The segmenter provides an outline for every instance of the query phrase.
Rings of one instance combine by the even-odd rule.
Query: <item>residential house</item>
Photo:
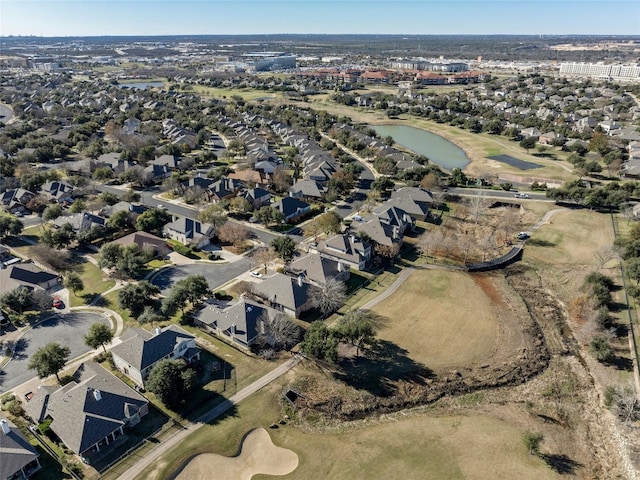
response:
[[[28,211],[27,205],[29,201],[35,197],[35,194],[22,188],[17,188],[15,189],[7,190],[1,194],[0,198],[5,209],[10,213],[24,212]]]
[[[121,337],[122,343],[110,348],[115,366],[133,380],[138,386],[144,387],[144,382],[155,365],[162,360],[169,359],[184,359],[188,365],[200,359],[200,352],[195,343],[195,337],[176,325],[169,325],[163,329],[157,328],[152,332],[139,328],[127,329]]]
[[[252,294],[256,297],[263,300],[268,305],[277,310],[282,311],[296,318],[300,318],[301,314],[313,308],[311,297],[313,286],[304,281],[302,277],[294,278],[277,272],[276,274],[265,279],[254,287]]]
[[[122,154],[120,153],[113,152],[100,155],[97,159],[97,164],[103,167],[108,167],[112,169],[115,174],[121,173],[136,165],[135,161],[128,160],[124,160],[121,158]]]
[[[275,317],[278,312],[264,305],[242,298],[238,302],[232,305],[221,306],[217,304],[210,303],[193,316],[195,324],[244,348],[249,348],[258,341],[260,336],[266,334],[266,323]]]
[[[293,186],[289,188],[289,195],[298,198],[305,198],[322,199],[326,193],[326,188],[319,182],[312,180],[308,179],[306,180],[300,180],[296,182]]]
[[[51,419],[50,428],[63,443],[71,450],[82,457],[89,457],[106,447],[125,434],[125,428],[138,424],[148,412],[148,402],[145,398],[109,372],[97,363],[89,362],[80,365],[73,375],[73,381],[62,387],[52,386],[40,386],[25,407],[26,412],[37,425],[47,419]]]
[[[354,228],[360,233],[367,235],[370,240],[376,244],[384,246],[391,247],[402,244],[402,235],[398,226],[389,224],[379,217],[375,216],[367,221],[351,226]]]
[[[159,165],[157,164],[150,164],[145,167],[143,171],[145,180],[149,182],[155,183],[160,182],[165,179],[171,176],[172,171],[170,167],[166,164]]]
[[[169,170],[173,171],[179,168],[180,162],[180,158],[173,155],[164,154],[159,157],[155,157],[155,159],[148,162],[147,165],[167,166]]]
[[[357,270],[364,270],[371,257],[372,252],[371,245],[355,235],[354,234],[338,234],[328,238],[327,240],[318,244],[316,250],[324,256],[333,259],[349,266]]]
[[[219,201],[223,199],[230,199],[234,197],[242,190],[243,186],[240,181],[223,176],[223,177],[209,185],[207,193],[211,201]]]
[[[38,460],[39,455],[29,441],[16,426],[0,414],[0,480],[10,480],[27,479],[42,468]]]
[[[163,228],[163,234],[167,237],[186,245],[201,248],[209,244],[211,239],[215,236],[215,230],[213,226],[199,221],[184,217],[176,217],[173,221],[167,224]]]
[[[284,215],[284,222],[295,221],[307,213],[311,212],[311,206],[307,203],[292,197],[284,197],[283,199],[272,204],[272,207],[279,211]]]
[[[43,290],[47,291],[59,285],[61,279],[59,275],[43,270],[32,263],[16,263],[0,269],[0,293],[4,293],[19,288],[25,288],[31,290]]]
[[[286,268],[287,273],[297,278],[301,276],[307,282],[318,286],[322,286],[332,279],[346,283],[350,276],[349,266],[341,261],[337,261],[331,258],[315,253],[309,253],[292,261]]]
[[[74,187],[66,182],[58,181],[49,181],[42,185],[41,190],[48,200],[55,203],[68,204],[73,203],[73,195]]]
[[[397,228],[400,235],[403,235],[407,229],[412,230],[415,226],[415,221],[407,212],[400,208],[393,205],[393,203],[386,202],[373,210],[374,215],[383,223]]]
[[[538,139],[538,143],[542,145],[546,145],[559,146],[563,144],[565,140],[565,138],[562,134],[554,132],[548,132],[541,135]]]
[[[76,233],[88,231],[94,227],[104,228],[106,224],[106,218],[86,212],[82,212],[68,216],[57,217],[53,222],[54,227],[60,228],[67,223],[71,225]]]
[[[258,187],[256,188],[250,189],[240,195],[247,200],[252,206],[254,210],[258,210],[262,207],[269,205],[272,197],[271,193],[270,193],[264,189]]]
[[[154,255],[160,257],[165,257],[172,251],[167,244],[167,240],[146,232],[138,231],[115,240],[112,242],[124,246],[136,245],[140,251],[149,251],[154,252]]]
[[[148,209],[144,204],[134,204],[125,201],[121,201],[111,205],[106,206],[99,211],[100,215],[108,218],[121,211],[125,211],[129,213],[134,219]]]

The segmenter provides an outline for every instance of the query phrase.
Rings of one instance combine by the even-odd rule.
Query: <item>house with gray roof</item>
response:
[[[59,275],[43,270],[32,263],[18,263],[10,265],[6,268],[0,269],[0,294],[19,288],[25,288],[31,290],[49,290],[59,285],[61,280]]]
[[[335,235],[326,239],[326,241],[318,243],[316,249],[321,255],[346,264],[352,268],[359,270],[364,270],[372,255],[372,249],[369,243],[352,234],[345,233]]]
[[[73,375],[73,381],[62,387],[39,387],[24,408],[34,423],[38,424],[46,419],[51,419],[50,428],[62,441],[67,447],[80,456],[89,458],[125,434],[125,428],[135,425],[148,413],[148,402],[145,398],[109,372],[97,363],[89,362],[81,365]]]
[[[252,294],[256,297],[262,300],[269,306],[275,309],[297,318],[303,313],[313,308],[311,297],[312,291],[314,287],[310,284],[304,281],[302,277],[294,278],[281,273],[278,273],[265,279],[254,287]]]
[[[41,190],[48,200],[52,202],[64,204],[69,204],[73,202],[73,197],[74,187],[66,182],[58,181],[49,181],[42,185]]]
[[[408,213],[401,208],[392,203],[386,202],[373,210],[374,215],[383,223],[393,227],[397,227],[399,233],[402,236],[407,229],[412,230],[415,226],[415,221]]]
[[[307,203],[292,197],[284,197],[280,201],[272,203],[272,207],[279,211],[283,214],[285,222],[294,221],[296,220],[305,214],[311,211],[311,206]]]
[[[66,224],[70,224],[76,233],[88,231],[94,227],[104,228],[106,224],[106,218],[86,212],[83,212],[72,215],[59,217],[53,221],[53,225],[59,228]]]
[[[345,263],[321,255],[317,253],[309,253],[292,261],[286,268],[286,273],[298,278],[301,276],[305,281],[318,286],[323,286],[331,279],[337,280],[343,282],[347,281],[350,276],[349,266]]]
[[[136,245],[139,250],[148,252],[150,251],[155,253],[155,256],[163,257],[169,254],[171,250],[167,244],[167,240],[143,231],[137,231],[113,241],[113,242],[125,247],[132,245]]]
[[[238,302],[232,305],[222,306],[212,303],[208,304],[193,317],[195,324],[244,348],[248,348],[255,344],[261,335],[265,335],[265,324],[279,313],[275,310],[247,299],[241,298]]]
[[[199,360],[200,352],[195,343],[195,337],[176,325],[169,325],[163,329],[157,328],[152,332],[139,328],[127,329],[121,337],[122,343],[111,348],[114,363],[116,367],[128,376],[141,387],[152,369],[159,361],[166,359],[177,359],[181,358],[189,364]]]
[[[251,204],[254,210],[258,210],[262,207],[270,204],[272,196],[268,191],[262,188],[257,187],[249,190],[240,195],[244,198]]]
[[[370,240],[376,244],[389,247],[402,244],[402,234],[398,226],[387,224],[379,217],[375,216],[366,222],[359,223],[353,226],[358,232],[367,236]]]
[[[28,440],[16,426],[0,414],[0,479],[4,480],[23,479],[27,479],[41,469],[41,466],[38,459],[39,455]]]
[[[213,226],[196,220],[184,217],[177,217],[171,222],[167,224],[163,227],[163,234],[172,239],[185,245],[192,246],[199,248],[209,244],[211,239],[215,234],[215,230]]]
[[[309,179],[304,180],[299,180],[292,186],[288,190],[290,195],[296,198],[309,198],[320,199],[324,198],[326,192],[326,188],[319,182]]]

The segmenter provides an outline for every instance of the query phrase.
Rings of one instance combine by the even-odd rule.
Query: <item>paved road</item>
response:
[[[251,267],[250,261],[243,257],[233,262],[227,263],[212,263],[200,262],[192,264],[181,265],[162,269],[159,273],[152,278],[151,282],[156,285],[161,289],[161,293],[165,295],[175,282],[192,275],[202,275],[206,278],[211,289],[215,290],[224,284],[244,273],[248,271]]]
[[[138,191],[141,198],[140,202],[147,206],[154,207],[162,204],[170,213],[181,216],[193,218],[197,217],[198,209],[177,204],[155,198],[153,196],[159,194],[160,190],[156,189],[148,191]],[[268,232],[256,227],[248,225],[243,223],[253,234],[257,238],[268,246],[274,238],[278,237],[278,234]],[[100,191],[106,191],[114,193],[120,196],[123,194],[123,189],[99,184],[95,188]],[[235,223],[241,223],[231,219],[229,221]]]
[[[514,201],[525,202],[529,200],[544,201],[554,202],[554,200],[549,200],[544,193],[528,193],[529,199],[515,198],[515,192],[510,192],[486,189],[468,188],[461,188],[453,187],[448,189],[446,193],[455,195],[466,196],[471,196],[484,195],[486,198],[507,199]]]
[[[238,403],[259,390],[290,370],[301,360],[301,356],[296,356],[276,368],[250,385],[241,390],[226,401],[204,414],[188,427],[177,433],[165,442],[160,444],[146,456],[140,459],[128,470],[119,476],[119,480],[133,480],[142,474],[144,470],[165,453],[185,439],[188,435],[194,432],[206,423],[210,422],[227,411]]]
[[[0,376],[0,393],[3,393],[23,383],[28,381],[34,377],[34,371],[27,369],[29,357],[44,345],[53,341],[70,348],[71,352],[70,358],[75,358],[90,351],[89,347],[84,344],[83,337],[93,323],[102,323],[110,325],[109,321],[103,314],[83,312],[72,312],[64,314],[59,314],[41,323],[25,333],[20,341],[22,345],[11,360],[2,369]]]

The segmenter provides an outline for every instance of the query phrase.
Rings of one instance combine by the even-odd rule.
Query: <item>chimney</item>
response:
[[[339,261],[337,266],[338,272],[343,272],[343,266],[341,262],[340,263]]]
[[[94,397],[96,401],[100,401],[101,399],[101,394],[100,390],[96,389],[94,389],[93,392]]]
[[[236,333],[236,328],[237,328],[235,323],[233,323],[231,327],[231,331],[234,336]]]
[[[303,276],[301,273],[299,276],[298,274],[297,280],[298,286],[301,287],[303,286]]]
[[[162,329],[160,327],[156,327],[155,329],[155,333],[156,335],[160,335],[162,333]]]
[[[8,435],[10,432],[11,431],[7,420],[3,419],[1,420],[0,421],[0,427],[2,431],[3,434]]]

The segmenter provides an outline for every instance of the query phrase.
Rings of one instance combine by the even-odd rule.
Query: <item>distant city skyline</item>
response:
[[[0,0],[0,35],[69,36],[130,35],[299,34],[518,34],[543,35],[581,34],[604,35],[640,35],[640,0],[396,0],[279,0],[109,0]]]

